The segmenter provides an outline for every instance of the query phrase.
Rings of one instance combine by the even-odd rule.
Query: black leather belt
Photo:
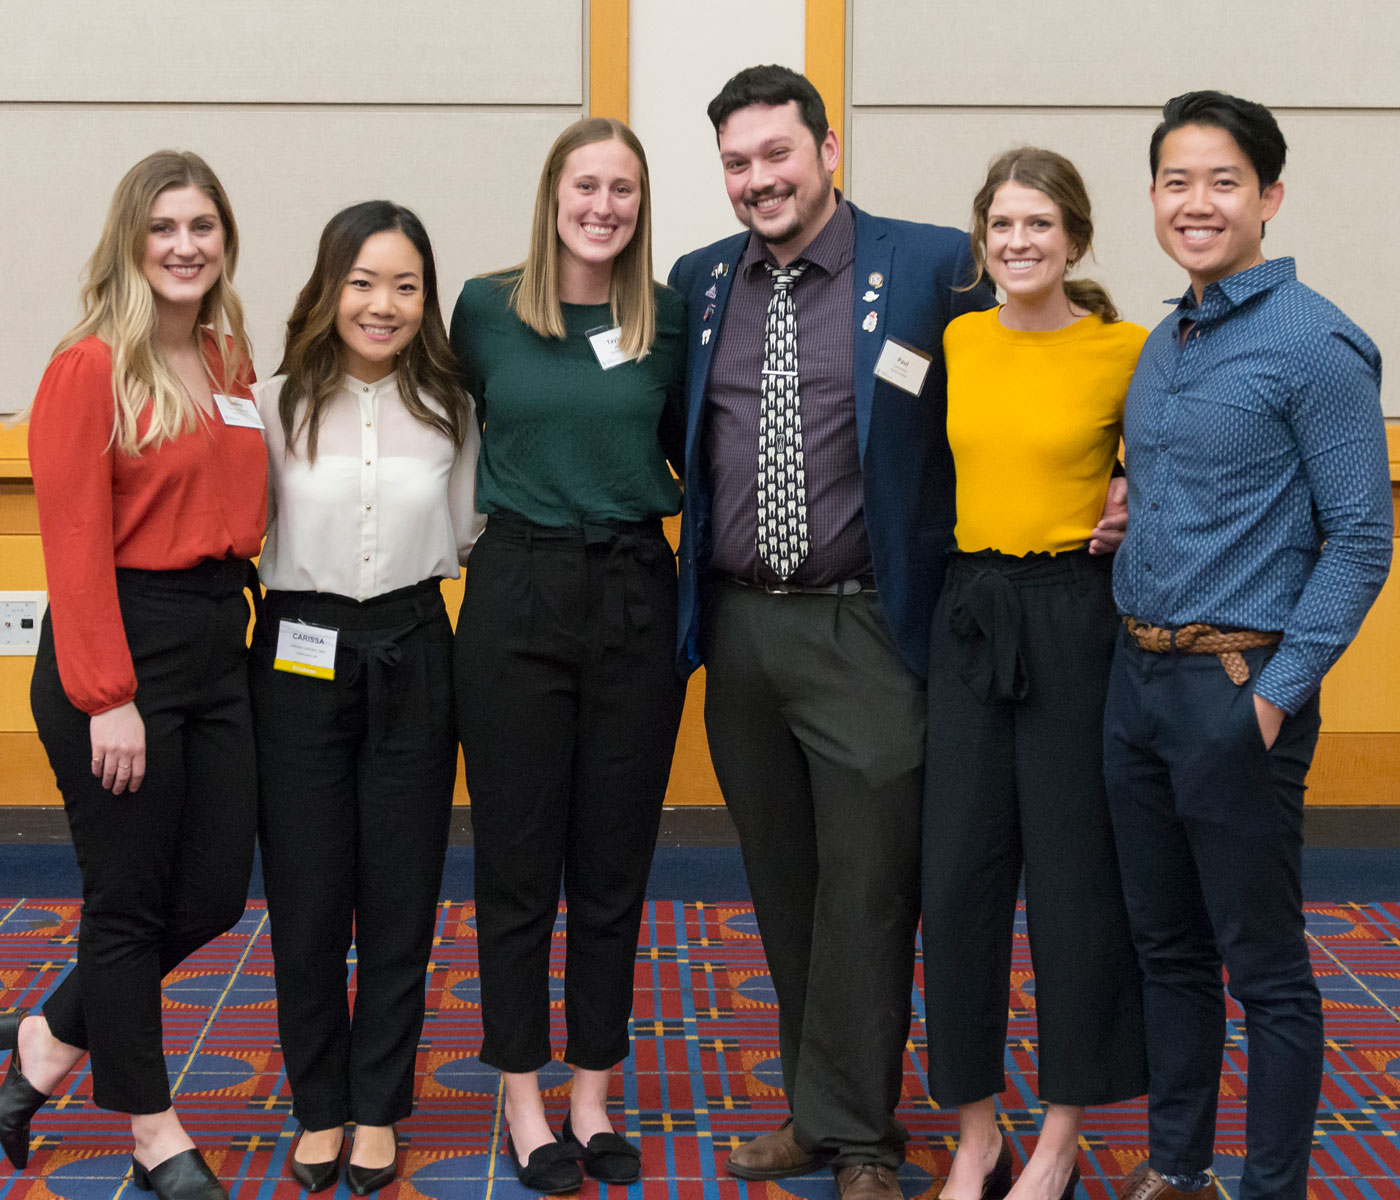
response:
[[[804,595],[849,596],[864,592],[875,593],[874,578],[853,578],[822,585],[810,585],[782,582],[773,583],[728,576],[727,581],[749,589],[773,595]]]

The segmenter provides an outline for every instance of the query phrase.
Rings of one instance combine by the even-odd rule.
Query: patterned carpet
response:
[[[633,1200],[787,1200],[835,1200],[829,1171],[779,1183],[745,1184],[723,1173],[722,1159],[736,1141],[776,1126],[784,1114],[776,1052],[775,1006],[751,909],[746,905],[655,901],[649,905],[637,962],[633,1057],[614,1083],[627,1133],[643,1145],[644,1180],[633,1188]],[[276,1042],[272,971],[265,910],[256,903],[237,927],[169,977],[165,987],[166,1048],[178,1109],[210,1163],[238,1200],[297,1196],[284,1167],[296,1133]],[[1309,1197],[1400,1198],[1400,903],[1308,905],[1309,932],[1328,1022],[1327,1069],[1317,1127]],[[475,1060],[480,1030],[471,905],[442,905],[420,1061],[419,1108],[402,1128],[401,1180],[380,1194],[388,1200],[517,1200],[525,1196],[504,1153],[495,1074]],[[90,1078],[80,1072],[34,1122],[34,1148],[27,1172],[0,1176],[0,1200],[136,1198],[128,1175],[129,1133],[122,1118],[91,1107]],[[0,900],[0,1009],[36,1006],[62,973],[74,949],[78,911],[75,901]],[[1032,1147],[1040,1114],[1035,1098],[1034,987],[1022,926],[1018,927],[1007,1062],[1010,1086],[1002,1098],[1005,1128],[1021,1162]],[[906,1197],[934,1196],[949,1157],[954,1117],[931,1106],[922,1087],[922,1009],[917,1007],[901,1113],[913,1136],[900,1178]],[[1089,1112],[1082,1141],[1080,1198],[1114,1196],[1119,1182],[1146,1153],[1144,1104],[1139,1102]],[[1216,1165],[1226,1196],[1236,1195],[1243,1147],[1244,1036],[1232,1005]],[[567,1071],[556,1062],[544,1074],[553,1119],[564,1116]],[[584,1200],[600,1185],[585,1181]]]

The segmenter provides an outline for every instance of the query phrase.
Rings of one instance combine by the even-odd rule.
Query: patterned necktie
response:
[[[782,268],[764,264],[772,277],[772,293],[766,315],[757,472],[757,546],[759,555],[781,579],[788,579],[807,555],[809,547],[797,360],[797,329],[791,289],[809,264],[804,261]]]

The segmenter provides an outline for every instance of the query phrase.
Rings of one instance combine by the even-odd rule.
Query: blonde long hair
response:
[[[224,263],[218,279],[201,301],[196,324],[213,328],[224,378],[212,381],[220,391],[249,370],[252,358],[240,301],[231,283],[238,257],[238,233],[227,195],[211,168],[195,153],[165,150],[148,155],[129,170],[115,190],[100,240],[85,269],[82,293],[82,320],[59,341],[55,354],[94,334],[111,347],[114,406],[113,443],[126,454],[138,455],[143,449],[192,430],[201,410],[181,385],[155,342],[157,315],[155,298],[142,270],[151,211],[157,197],[168,189],[195,186],[212,199],[224,232]],[[150,419],[145,435],[138,435],[138,416],[150,404]]]
[[[651,242],[651,201],[647,160],[639,139],[625,123],[611,118],[584,118],[563,130],[550,149],[538,183],[528,255],[511,290],[510,305],[521,321],[543,337],[563,339],[566,334],[559,294],[558,187],[568,155],[578,148],[601,141],[618,140],[636,155],[640,168],[640,199],[634,235],[614,263],[608,297],[613,321],[621,328],[620,350],[629,357],[638,359],[648,354],[657,334]]]
[[[976,272],[974,280],[963,291],[976,286],[986,277],[986,244],[990,206],[998,189],[1007,182],[1014,182],[1043,193],[1059,208],[1072,253],[1068,266],[1072,268],[1092,251],[1093,222],[1088,191],[1079,172],[1069,159],[1053,151],[1037,147],[1025,146],[1002,153],[990,163],[985,181],[973,201],[970,237]],[[1067,279],[1063,281],[1064,292],[1072,304],[1099,316],[1106,323],[1116,323],[1120,318],[1107,289],[1091,279]]]

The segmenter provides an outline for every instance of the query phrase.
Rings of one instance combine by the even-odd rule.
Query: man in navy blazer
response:
[[[968,238],[957,230],[869,216],[848,203],[831,184],[841,151],[819,95],[804,77],[781,67],[754,67],[734,76],[710,105],[729,195],[744,232],[682,257],[669,277],[688,304],[686,480],[680,550],[679,662],[686,673],[707,664],[706,724],[716,774],[736,825],[779,1008],[780,1050],[790,1120],[735,1149],[725,1167],[744,1179],[779,1179],[831,1163],[844,1200],[895,1200],[907,1133],[895,1118],[908,1031],[919,886],[928,629],[954,527],[954,477],[946,431],[943,329],[954,316],[992,303],[986,290],[959,290],[973,275]],[[801,271],[788,293],[795,310],[799,465],[804,496],[800,563],[783,575],[761,547],[758,460],[764,374],[777,375],[763,345],[779,269]]]

